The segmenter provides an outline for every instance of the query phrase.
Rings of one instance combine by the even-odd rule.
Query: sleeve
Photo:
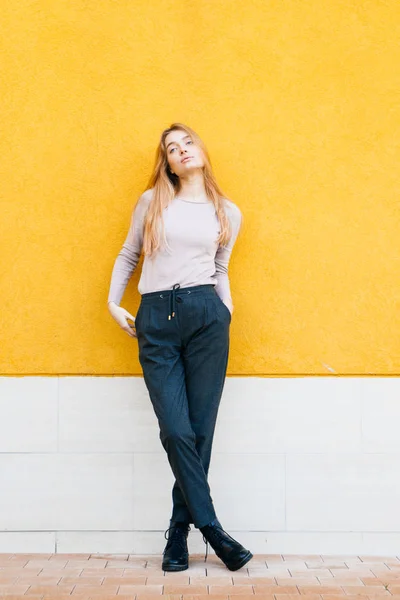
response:
[[[228,273],[228,267],[232,251],[240,229],[242,221],[242,214],[239,208],[231,202],[231,210],[227,211],[231,226],[232,232],[231,239],[225,247],[219,246],[215,256],[216,275],[217,283],[215,290],[222,300],[232,299],[231,296],[230,285]]]
[[[108,303],[113,302],[119,305],[121,301],[127,285],[139,261],[142,249],[143,241],[144,220],[146,211],[148,206],[148,196],[146,192],[139,198],[132,212],[130,226],[125,240],[119,253],[116,258],[113,268],[111,276],[108,298]]]

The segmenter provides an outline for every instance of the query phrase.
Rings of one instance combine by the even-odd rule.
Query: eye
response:
[[[172,148],[170,151],[171,154],[173,151],[174,150],[177,148]]]
[[[191,143],[192,145],[193,141],[192,140],[188,140],[187,143]]]

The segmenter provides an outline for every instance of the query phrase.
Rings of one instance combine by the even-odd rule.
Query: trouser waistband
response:
[[[141,295],[142,301],[145,302],[154,299],[158,297],[162,298],[170,296],[170,308],[168,318],[170,320],[175,317],[176,309],[176,296],[200,293],[215,293],[215,284],[206,284],[181,288],[180,283],[175,283],[172,289],[162,290],[161,291],[145,293]]]

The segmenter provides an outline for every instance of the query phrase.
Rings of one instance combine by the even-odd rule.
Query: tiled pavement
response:
[[[161,556],[90,554],[0,554],[0,598],[15,599],[52,599],[77,598],[81,600],[108,600],[114,598],[121,600],[150,600],[161,596],[170,600],[245,600],[253,599],[284,600],[316,600],[377,600],[389,596],[395,600],[400,600],[400,558],[395,556],[387,557],[317,555],[256,555],[244,568],[231,573],[213,553],[204,562],[204,555],[191,555],[189,569],[179,573],[164,573],[161,569]]]

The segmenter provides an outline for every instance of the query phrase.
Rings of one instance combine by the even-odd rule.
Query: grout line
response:
[[[364,432],[363,434],[364,428],[363,424],[364,422],[364,395],[362,392],[362,387],[358,381],[358,387],[360,406],[360,448],[361,454],[369,454],[369,453],[365,451],[366,444],[364,442]]]
[[[284,530],[287,531],[287,455],[285,452],[284,457]]]
[[[399,377],[399,373],[334,373],[309,373],[305,372],[291,373],[278,372],[260,373],[230,373],[226,375],[227,378],[254,379],[279,379],[283,378],[290,379],[295,379],[302,378],[309,379],[313,378],[330,379],[336,379],[363,378],[368,379],[377,378],[394,379]],[[131,378],[144,380],[143,373],[83,373],[81,372],[67,373],[29,372],[19,373],[3,373],[0,377],[4,379],[8,378],[39,377],[46,377],[50,378],[55,377],[66,377],[82,378],[87,377],[98,378],[102,377],[111,379],[115,378]]]
[[[57,453],[59,453],[60,444],[59,437],[59,433],[60,429],[59,425],[60,415],[60,400],[59,396],[60,396],[59,392],[60,384],[60,379],[61,378],[57,377]]]

